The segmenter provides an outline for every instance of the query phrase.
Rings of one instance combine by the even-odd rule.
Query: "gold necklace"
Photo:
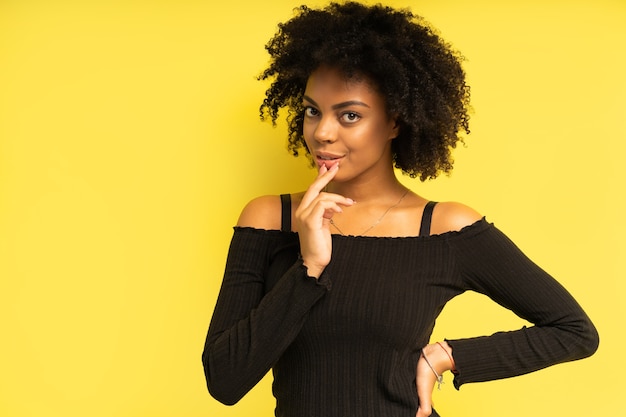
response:
[[[406,190],[398,201],[387,209],[375,222],[359,235],[363,236],[372,229],[379,224],[388,213],[390,211],[401,203],[409,191],[408,187]],[[328,220],[332,226],[335,227],[338,232],[343,236],[346,236],[342,231],[334,222],[332,218]]]

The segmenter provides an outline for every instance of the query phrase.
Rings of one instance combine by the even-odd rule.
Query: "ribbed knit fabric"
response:
[[[592,323],[578,304],[562,286],[532,262],[496,227],[483,219],[460,231],[425,237],[382,238],[333,235],[333,258],[318,281],[306,275],[306,270],[298,256],[299,249],[297,233],[244,228],[235,228],[226,266],[224,279],[207,337],[202,359],[209,391],[217,399],[226,404],[234,404],[272,368],[274,376],[273,392],[277,402],[275,414],[280,417],[358,417],[362,416],[413,417],[418,407],[415,374],[420,348],[428,343],[436,318],[447,301],[469,289],[483,293],[535,325],[531,327],[469,339],[449,339],[458,372],[453,383],[458,388],[465,383],[505,378],[534,371],[556,363],[578,359],[592,354],[598,346],[598,335]]]

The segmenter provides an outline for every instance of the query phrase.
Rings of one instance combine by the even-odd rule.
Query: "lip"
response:
[[[336,154],[325,152],[317,152],[315,155],[315,159],[318,167],[325,165],[328,167],[338,163],[343,159],[344,155]]]

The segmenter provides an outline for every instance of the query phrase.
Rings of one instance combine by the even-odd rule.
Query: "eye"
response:
[[[358,113],[352,112],[346,112],[341,115],[341,120],[346,123],[354,123],[358,121],[361,117]]]
[[[304,109],[304,113],[306,117],[315,117],[319,115],[319,111],[315,108],[310,106],[306,106]]]

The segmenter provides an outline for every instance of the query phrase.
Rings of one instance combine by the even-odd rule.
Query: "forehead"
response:
[[[363,99],[378,101],[383,100],[371,80],[364,76],[357,76],[347,77],[337,69],[328,67],[320,67],[311,73],[307,81],[305,95],[315,99],[314,95],[321,99],[328,96],[332,96],[338,99],[342,97],[348,97],[353,98],[357,95]]]

